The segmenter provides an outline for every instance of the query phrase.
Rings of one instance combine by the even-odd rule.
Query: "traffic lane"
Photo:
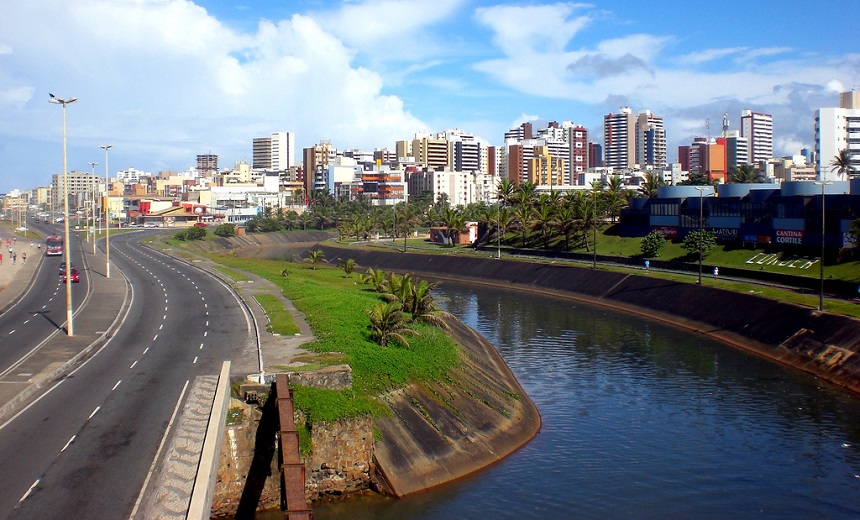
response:
[[[207,355],[206,339],[209,334],[205,318],[201,329],[198,316],[206,316],[207,303],[204,297],[194,304],[200,295],[188,289],[188,277],[150,264],[133,283],[148,294],[134,300],[149,300],[144,305],[136,304],[137,314],[128,316],[137,325],[128,337],[116,337],[127,357],[118,356],[119,366],[101,366],[108,357],[104,351],[75,374],[75,384],[69,379],[61,390],[69,393],[68,400],[84,390],[93,395],[108,392],[102,405],[96,405],[79,433],[74,434],[62,445],[67,448],[41,477],[30,484],[28,496],[15,513],[21,517],[35,517],[58,510],[73,511],[75,517],[113,516],[118,508],[123,508],[123,516],[141,486],[128,486],[133,482],[143,482],[148,471],[148,466],[160,437],[152,425],[164,423],[168,412],[172,412],[176,405],[161,396],[175,392],[198,373],[210,373],[200,358]],[[175,316],[175,321],[168,319],[162,333],[147,338],[161,317],[152,311],[153,301],[169,305],[173,298],[181,309],[191,309],[189,314]],[[100,386],[88,383],[87,373],[93,371],[93,378],[108,373],[122,373],[124,364],[129,373],[125,379],[118,379],[108,388],[106,378]],[[244,322],[235,300],[228,306],[230,294],[216,306],[233,312],[236,325]],[[82,404],[81,415],[94,405],[94,401]],[[150,280],[154,273],[170,289]],[[233,329],[241,337],[248,333],[237,326]],[[86,388],[74,390],[76,384],[83,384]],[[165,301],[159,301],[160,293],[165,295]],[[75,497],[72,504],[68,502],[70,496]]]
[[[0,375],[8,373],[8,370],[49,336],[65,326],[66,316],[66,302],[65,287],[59,274],[60,257],[49,257],[44,260],[35,274],[33,284],[19,302],[0,316]],[[82,269],[79,283],[72,284],[73,310],[77,311],[86,300],[89,287],[91,273]],[[79,245],[72,241],[71,252],[75,266],[82,266],[83,260]]]

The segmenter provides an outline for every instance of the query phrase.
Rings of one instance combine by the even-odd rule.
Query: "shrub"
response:
[[[213,233],[217,236],[225,238],[236,236],[236,232],[234,224],[225,223],[216,227]]]
[[[202,227],[190,227],[184,231],[186,236],[186,240],[196,240],[203,239],[207,234],[207,230]]]
[[[700,245],[702,254],[704,257],[717,246],[714,234],[706,230],[696,230],[688,233],[684,240],[683,249],[692,255],[698,254]]]
[[[649,258],[658,256],[660,250],[664,246],[666,241],[663,234],[655,231],[653,231],[642,238],[640,246],[641,252],[644,257]]]

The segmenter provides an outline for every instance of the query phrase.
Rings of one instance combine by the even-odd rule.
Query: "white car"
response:
[[[18,228],[17,227],[17,231],[22,232],[27,232],[29,228],[22,226]]]

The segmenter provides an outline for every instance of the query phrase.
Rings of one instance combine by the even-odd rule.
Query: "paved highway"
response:
[[[111,260],[130,281],[133,293],[127,316],[116,334],[96,355],[56,384],[11,421],[0,427],[0,458],[6,478],[0,492],[0,515],[10,518],[129,518],[136,510],[144,486],[149,481],[174,418],[195,376],[219,373],[221,362],[251,344],[248,316],[231,291],[208,274],[137,244],[140,233],[111,236]]]
[[[58,270],[64,257],[45,257],[35,274],[31,287],[16,305],[0,315],[0,377],[7,375],[17,367],[26,357],[32,353],[32,349],[53,334],[65,334],[66,310],[66,289]],[[72,283],[73,309],[78,309],[87,298],[89,291],[89,272],[86,268],[81,250],[81,243],[74,235],[71,239],[71,249],[72,263],[80,272],[80,283]],[[44,246],[41,252],[34,246],[29,248],[29,241],[19,240],[15,248],[19,253],[18,262],[22,261],[20,252],[28,252],[29,262],[37,262],[41,259],[40,254],[44,254]],[[45,228],[39,231],[57,232],[56,230]]]

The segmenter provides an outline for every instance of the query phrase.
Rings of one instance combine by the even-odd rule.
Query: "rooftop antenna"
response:
[[[724,113],[722,127],[722,137],[725,138],[727,137],[729,126],[729,121],[727,113]]]
[[[709,144],[711,139],[710,128],[710,118],[706,118],[705,123],[706,128],[707,132],[707,141]]]

